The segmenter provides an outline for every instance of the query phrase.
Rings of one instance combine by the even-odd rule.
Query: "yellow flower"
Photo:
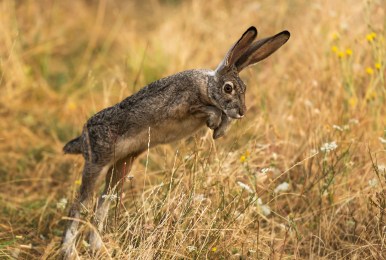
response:
[[[334,40],[338,40],[340,37],[341,36],[337,33],[335,31],[332,35],[332,39]]]
[[[337,45],[336,47],[335,45],[331,47],[332,52],[337,53],[338,53],[338,50],[339,52]]]
[[[378,70],[382,69],[381,68],[381,63],[377,62],[376,64],[375,62],[375,68]]]
[[[371,67],[367,67],[365,71],[366,71],[366,73],[370,75],[374,74],[374,72],[372,68]]]
[[[243,163],[247,160],[250,155],[250,153],[247,149],[244,154],[240,157],[240,162]]]
[[[72,102],[71,102],[67,104],[67,109],[71,111],[77,110],[76,109],[77,107],[76,103]]]
[[[81,180],[79,179],[74,182],[76,186],[77,185],[81,185]]]
[[[372,42],[377,36],[378,35],[374,32],[373,32],[371,33],[370,33],[366,35],[366,39],[368,42]]]
[[[337,54],[339,58],[343,58],[345,54],[343,53],[345,52],[339,51]]]
[[[346,48],[346,54],[349,56],[351,56],[353,52],[352,49],[348,48],[347,50]]]
[[[351,108],[355,108],[358,102],[358,99],[354,96],[350,98],[348,102]]]
[[[217,250],[216,246],[215,248],[214,246],[211,250],[212,252],[216,252]]]

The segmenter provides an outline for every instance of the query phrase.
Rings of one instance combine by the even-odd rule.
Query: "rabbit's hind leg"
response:
[[[104,190],[102,194],[99,198],[97,208],[95,213],[94,222],[96,229],[90,230],[89,238],[89,242],[92,253],[96,253],[102,246],[103,242],[100,234],[103,230],[108,213],[111,202],[119,200],[120,193],[126,178],[126,176],[130,171],[135,158],[134,156],[129,156],[124,159],[119,160],[115,165],[116,166],[110,168],[106,175],[105,182],[105,186]]]
[[[72,205],[69,212],[67,223],[63,236],[61,249],[63,259],[71,259],[75,257],[76,253],[76,249],[75,244],[78,231],[79,221],[80,217],[81,209],[86,201],[90,198],[94,190],[96,181],[99,175],[104,173],[108,170],[108,166],[103,167],[92,163],[88,161],[86,161],[83,171],[82,177],[82,181],[79,193]]]

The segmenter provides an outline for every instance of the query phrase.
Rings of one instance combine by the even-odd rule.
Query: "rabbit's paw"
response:
[[[198,105],[197,106],[193,106],[190,108],[190,112],[194,114],[195,116],[200,117],[207,117],[206,124],[209,128],[214,130],[220,126],[222,119],[222,111],[217,108],[212,106]]]
[[[207,124],[208,128],[212,129],[213,130],[217,129],[217,127],[218,129],[221,123],[221,113],[220,115],[214,114],[210,114],[208,117],[206,124]]]
[[[230,123],[231,123],[231,119],[224,113],[222,113],[221,117],[221,121],[219,126],[214,129],[213,135],[213,139],[217,139],[225,135],[226,132],[229,127]]]
[[[215,129],[214,130],[213,135],[213,139],[217,139],[225,135],[226,131],[227,130],[220,127],[219,127]]]

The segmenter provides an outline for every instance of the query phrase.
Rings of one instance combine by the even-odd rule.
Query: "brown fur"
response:
[[[107,174],[105,190],[99,200],[95,221],[100,232],[108,210],[109,202],[104,196],[110,191],[114,191],[121,179],[126,173],[120,172],[121,166],[126,165],[125,169],[130,170],[135,158],[149,147],[169,143],[189,136],[205,125],[214,130],[213,137],[218,138],[224,135],[232,119],[242,118],[246,112],[245,99],[246,86],[237,74],[244,68],[265,58],[274,52],[288,40],[290,35],[285,31],[269,38],[253,42],[257,35],[257,30],[251,26],[231,48],[215,71],[207,70],[188,70],[156,81],[143,88],[138,92],[115,105],[99,112],[89,119],[84,126],[82,135],[69,142],[64,148],[65,153],[81,153],[85,160],[80,191],[70,210],[68,223],[63,236],[62,249],[64,259],[72,258],[76,252],[74,244],[78,229],[81,205],[88,199],[94,190],[96,181],[100,175]],[[93,250],[98,249],[102,243],[97,233],[90,233],[90,245]]]

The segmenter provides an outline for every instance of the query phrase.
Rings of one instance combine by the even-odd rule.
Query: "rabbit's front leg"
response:
[[[206,117],[207,119],[206,123],[209,128],[213,130],[216,129],[220,126],[222,117],[222,111],[217,108],[213,106],[209,106],[200,105],[196,106],[192,106],[189,111],[196,116],[199,117]]]
[[[206,123],[209,128],[215,131],[213,133],[213,138],[216,139],[221,137],[224,136],[230,124],[231,120],[226,114],[217,108],[212,106],[193,106],[190,110],[192,113],[199,117],[207,117],[207,119]]]
[[[213,135],[213,139],[217,139],[225,135],[226,132],[230,124],[232,119],[228,117],[225,113],[222,112],[221,117],[221,121],[220,125],[216,128],[214,130]]]

